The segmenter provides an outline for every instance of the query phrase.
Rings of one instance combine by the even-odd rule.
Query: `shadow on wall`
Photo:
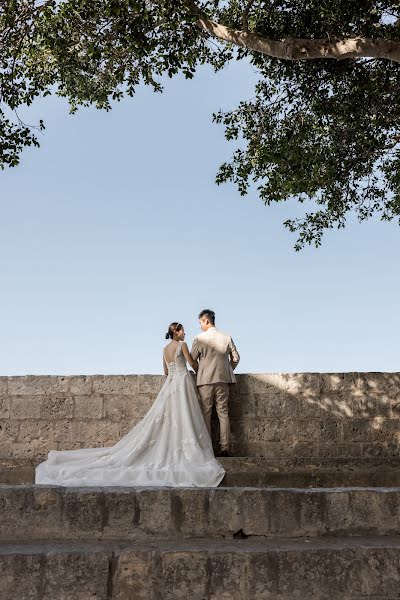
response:
[[[237,376],[238,384],[231,389],[230,411],[232,438],[232,453],[238,456],[261,456],[274,458],[299,457],[328,458],[353,458],[398,459],[400,452],[400,373],[335,373],[329,374],[307,373],[303,374],[245,374]],[[213,439],[218,440],[218,425],[215,413],[213,419]]]

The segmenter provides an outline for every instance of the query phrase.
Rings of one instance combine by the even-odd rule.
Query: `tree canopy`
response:
[[[259,75],[252,100],[243,100],[228,112],[215,112],[213,119],[224,126],[226,139],[236,142],[231,160],[221,165],[216,176],[217,183],[233,181],[243,196],[254,186],[265,204],[290,200],[305,203],[304,217],[287,220],[284,224],[298,236],[295,246],[297,250],[308,244],[320,245],[322,236],[327,229],[344,226],[348,216],[353,213],[362,221],[376,215],[384,220],[400,219],[400,3],[387,0],[267,0],[196,1],[192,0],[3,0],[0,6],[0,167],[17,165],[24,147],[38,144],[38,131],[45,128],[42,120],[33,128],[22,121],[19,110],[43,96],[54,93],[67,99],[73,113],[81,106],[93,105],[109,111],[113,101],[132,96],[139,85],[144,84],[162,92],[162,77],[183,73],[186,78],[192,78],[201,64],[210,64],[217,72],[231,61],[247,59]]]

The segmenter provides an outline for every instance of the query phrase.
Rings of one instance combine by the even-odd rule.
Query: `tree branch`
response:
[[[298,60],[331,59],[340,60],[352,58],[380,58],[400,62],[400,42],[381,38],[366,38],[362,37],[346,38],[331,38],[309,39],[287,37],[285,40],[272,40],[244,30],[237,30],[209,19],[193,0],[187,0],[187,4],[198,17],[196,22],[199,27],[214,37],[237,46],[275,58],[294,61]],[[246,25],[246,9],[250,10],[253,1],[249,0],[245,8],[244,19]]]
[[[250,50],[276,58],[287,60],[294,60],[331,59],[340,60],[352,58],[380,58],[400,62],[400,42],[379,38],[375,39],[359,37],[338,39],[334,40],[326,38],[316,39],[287,38],[283,41],[264,38],[256,34],[227,27],[211,20],[200,17],[197,21],[198,26],[216,38]]]
[[[254,2],[254,0],[248,0],[242,15],[243,29],[246,32],[248,32],[248,19],[249,13]]]

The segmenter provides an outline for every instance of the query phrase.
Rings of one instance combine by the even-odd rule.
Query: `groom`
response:
[[[230,428],[228,411],[229,385],[237,382],[233,371],[239,363],[240,357],[232,338],[215,328],[215,314],[212,310],[206,309],[199,314],[200,325],[203,332],[194,338],[191,353],[193,359],[199,361],[197,376],[197,385],[201,400],[201,406],[208,432],[211,438],[211,414],[214,400],[220,424],[220,457],[229,456],[230,446]]]

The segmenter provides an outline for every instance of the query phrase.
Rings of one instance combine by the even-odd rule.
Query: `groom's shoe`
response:
[[[218,456],[223,457],[229,457],[230,455],[228,450],[221,450],[220,455]]]

